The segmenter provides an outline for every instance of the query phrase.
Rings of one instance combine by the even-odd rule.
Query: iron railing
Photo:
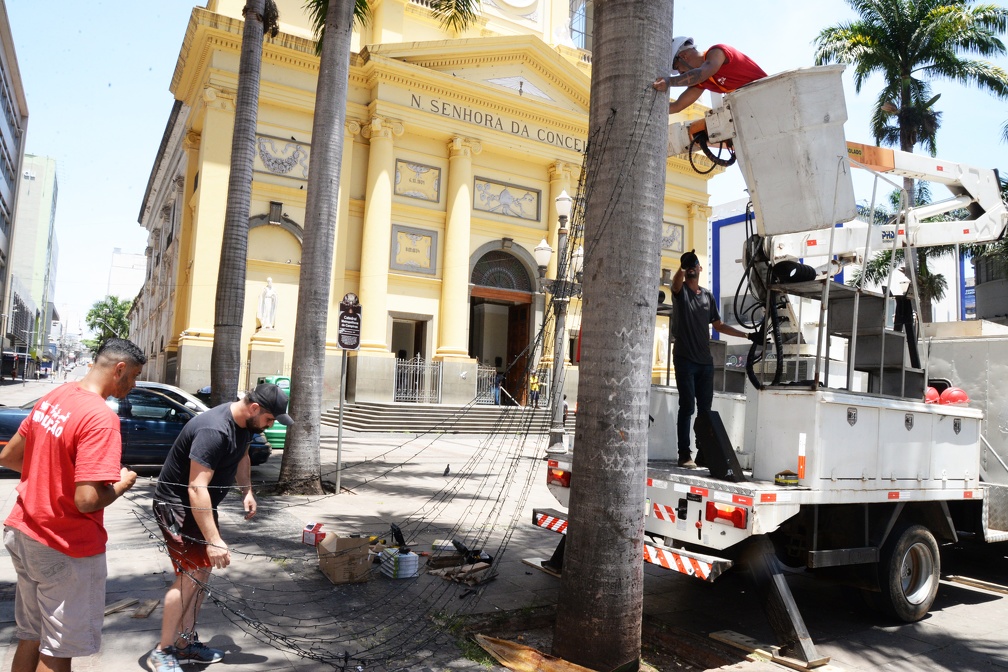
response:
[[[491,405],[495,404],[494,387],[494,383],[497,373],[495,366],[479,364],[477,367],[477,379],[475,403],[480,404]]]
[[[419,403],[441,403],[441,388],[442,376],[441,363],[427,361],[418,355],[412,359],[397,359],[396,364],[394,402]]]

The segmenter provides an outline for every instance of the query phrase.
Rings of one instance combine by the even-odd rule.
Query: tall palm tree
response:
[[[858,19],[822,29],[816,40],[816,64],[839,62],[854,64],[854,88],[858,93],[870,75],[881,74],[884,83],[874,105],[871,129],[877,143],[898,146],[902,151],[911,152],[919,144],[933,154],[941,114],[933,108],[938,96],[931,97],[930,82],[936,79],[946,79],[981,88],[1000,98],[1008,97],[1008,73],[987,61],[970,59],[969,55],[988,57],[1006,54],[1006,49],[999,37],[1008,27],[1008,9],[992,4],[976,4],[971,0],[846,0],[858,15]],[[931,316],[931,297],[921,293],[922,314]],[[921,278],[927,277],[926,255],[919,255],[917,269]],[[913,178],[904,178],[904,189],[908,195],[914,195]]]
[[[278,14],[274,0],[248,0],[243,10],[244,23],[235,106],[235,114],[226,209],[215,302],[214,340],[211,357],[211,400],[214,405],[236,399],[241,360],[241,334],[244,314],[248,229],[254,159],[263,35],[277,36],[278,30]]]
[[[129,334],[129,323],[127,315],[133,304],[132,300],[122,299],[113,295],[109,295],[94,303],[85,316],[85,323],[92,331],[97,333],[97,342],[101,343],[111,337],[127,338]]]
[[[365,23],[369,13],[369,0],[308,0],[306,4],[319,45],[320,64],[313,124],[301,266],[300,270],[289,412],[296,422],[288,431],[278,483],[280,489],[290,493],[315,494],[322,491],[319,441],[327,327],[341,162],[350,67],[350,50],[354,22]],[[459,30],[469,25],[477,18],[480,0],[432,0],[431,9],[444,27]]]
[[[553,646],[554,654],[592,669],[612,669],[640,658],[643,581],[643,536],[651,344],[654,337],[667,153],[666,149],[667,103],[648,88],[656,73],[670,71],[673,3],[632,0],[595,0],[593,50],[586,186],[582,342],[574,468],[578,476],[572,484],[569,525]]]

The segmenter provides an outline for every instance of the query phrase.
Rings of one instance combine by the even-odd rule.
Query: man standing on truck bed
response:
[[[688,87],[678,98],[669,104],[669,115],[684,110],[699,99],[704,89],[716,93],[729,93],[744,85],[765,77],[767,73],[749,57],[736,49],[724,44],[714,45],[702,55],[696,50],[692,37],[679,36],[674,38],[672,48],[673,58],[672,67],[681,74],[657,78],[652,86],[656,91],[664,91],[673,86],[684,86]]]
[[[673,363],[679,398],[679,406],[677,422],[678,462],[679,467],[696,468],[696,464],[692,458],[690,444],[690,422],[696,406],[702,414],[710,411],[713,398],[713,361],[709,345],[710,337],[709,324],[720,333],[752,340],[760,339],[758,333],[748,334],[722,322],[713,294],[706,288],[699,286],[699,275],[702,270],[695,249],[682,255],[680,268],[673,277],[671,286],[675,308],[675,341],[673,351]]]

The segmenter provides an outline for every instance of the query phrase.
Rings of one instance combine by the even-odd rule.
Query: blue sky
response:
[[[754,59],[770,75],[790,68],[814,66],[814,39],[823,27],[855,19],[855,15],[846,2],[839,0],[777,0],[773,3],[738,0],[718,0],[716,16],[710,16],[709,3],[680,1],[675,4],[674,34],[692,35],[701,49],[720,42],[736,47]],[[935,107],[943,113],[937,141],[938,157],[987,168],[1000,168],[1003,176],[1008,176],[1008,146],[1001,141],[1001,127],[1008,118],[1008,101],[999,101],[987,94],[952,82],[934,81],[933,91],[942,95]],[[870,79],[857,95],[849,69],[843,76],[848,113],[845,132],[847,140],[873,144],[869,129],[871,109],[882,85],[879,78]],[[712,206],[746,196],[739,168],[735,166],[711,181]],[[871,178],[862,171],[854,171],[856,196],[858,200],[871,198]],[[1001,57],[992,62],[1008,71],[1008,58]],[[947,195],[943,188],[936,187],[932,194],[936,200]],[[700,102],[708,102],[706,96]]]
[[[146,233],[137,222],[141,201],[172,103],[169,85],[193,2],[184,0],[94,0],[84,5],[68,1],[5,0],[29,107],[27,152],[54,157],[58,161],[59,195],[56,219],[59,254],[56,304],[74,332],[91,304],[105,295],[113,248],[141,254],[146,244]],[[729,43],[753,57],[769,73],[813,64],[812,41],[821,28],[854,17],[842,0],[720,0],[714,3],[681,0],[675,4],[674,33],[692,35],[701,49],[718,42]],[[1008,147],[1000,141],[1000,127],[1008,118],[1008,104],[956,84],[936,83],[933,91],[943,94],[937,106],[944,114],[937,147],[942,158],[1008,170]],[[867,120],[878,84],[871,82],[856,96],[849,76],[844,77],[849,116],[845,129],[848,139],[871,143]],[[744,197],[744,184],[736,167],[711,181],[712,205]],[[996,63],[1008,70],[1008,59],[1000,58]]]

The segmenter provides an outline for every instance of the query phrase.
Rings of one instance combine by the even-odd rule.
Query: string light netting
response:
[[[342,494],[316,497],[263,496],[270,483],[254,483],[259,511],[251,521],[243,521],[242,497],[235,489],[220,505],[221,531],[233,557],[229,569],[215,571],[203,587],[207,594],[199,622],[203,623],[214,606],[246,634],[277,649],[319,663],[320,667],[341,670],[405,670],[454,641],[453,632],[476,612],[515,535],[534,531],[529,523],[531,484],[546,477],[544,459],[548,441],[530,407],[504,406],[494,432],[465,440],[451,434],[475,405],[474,401],[428,432],[389,442],[389,436],[353,435],[343,438]],[[391,525],[397,526],[413,551],[430,551],[435,539],[454,540],[491,564],[483,584],[469,585],[426,573],[422,557],[418,577],[395,580],[381,574],[379,563],[371,565],[369,581],[333,586],[319,570],[315,548],[301,543],[301,531],[307,521],[317,521],[342,536],[363,535],[392,544]],[[597,234],[612,223],[608,211],[596,225],[593,238],[585,238],[584,202],[593,195],[592,164],[603,153],[614,118],[612,114],[589,136],[569,224],[570,238],[566,257],[557,260],[557,275],[566,277],[572,267],[574,250],[583,245],[586,259],[597,252]],[[527,348],[504,367],[524,366],[521,383],[526,386],[544,346],[544,337],[556,328],[552,294],[547,293],[542,326]],[[163,537],[150,508],[153,477],[129,493],[135,516],[163,552]],[[634,128],[635,138],[623,161],[632,164],[650,124],[646,109],[654,104],[654,95],[642,97]],[[335,450],[328,463],[323,445],[323,480],[335,480]],[[616,202],[623,184],[605,184],[609,203]],[[549,387],[548,409],[563,391],[563,384]],[[571,302],[568,317],[579,320],[580,302]],[[555,544],[557,537],[545,536],[543,545]],[[554,506],[552,499],[537,505]]]

